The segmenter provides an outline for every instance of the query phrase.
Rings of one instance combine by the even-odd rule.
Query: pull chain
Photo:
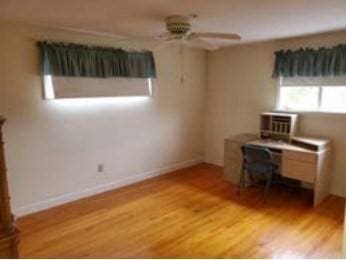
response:
[[[181,62],[180,67],[180,82],[183,86],[184,82],[184,70],[183,61],[184,63],[183,58],[183,41],[181,41],[180,48],[180,64]]]

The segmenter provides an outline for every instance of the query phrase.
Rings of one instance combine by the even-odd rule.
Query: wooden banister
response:
[[[2,127],[6,119],[0,116],[0,258],[14,258],[18,257],[18,249],[17,247],[19,239],[19,230],[15,227],[13,217],[11,212],[7,178],[5,162],[4,149],[4,144],[2,134]]]

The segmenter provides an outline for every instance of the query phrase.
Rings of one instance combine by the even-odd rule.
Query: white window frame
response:
[[[309,110],[293,109],[284,109],[280,107],[281,88],[282,86],[282,77],[279,77],[277,81],[277,87],[275,103],[275,107],[274,111],[281,112],[287,112],[306,113],[327,114],[345,114],[346,116],[346,108],[345,111],[333,111],[323,110],[321,109],[323,92],[323,88],[326,87],[338,87],[336,86],[326,84],[320,85],[312,85],[310,86],[317,87],[318,87],[319,91],[318,96],[318,109],[314,110],[314,109]],[[286,87],[290,87],[288,86],[283,86]],[[346,87],[346,83],[345,81],[345,85]]]

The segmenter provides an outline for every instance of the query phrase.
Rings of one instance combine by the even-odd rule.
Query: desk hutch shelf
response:
[[[298,115],[296,114],[276,113],[268,112],[261,114],[261,126],[260,133],[262,139],[268,139],[281,140],[285,141],[290,142],[297,131],[297,122]]]

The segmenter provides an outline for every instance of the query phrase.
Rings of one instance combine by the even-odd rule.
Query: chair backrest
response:
[[[248,145],[246,144],[241,147],[243,155],[244,160],[248,163],[257,162],[273,162],[273,156],[270,150],[262,147],[252,145]]]

